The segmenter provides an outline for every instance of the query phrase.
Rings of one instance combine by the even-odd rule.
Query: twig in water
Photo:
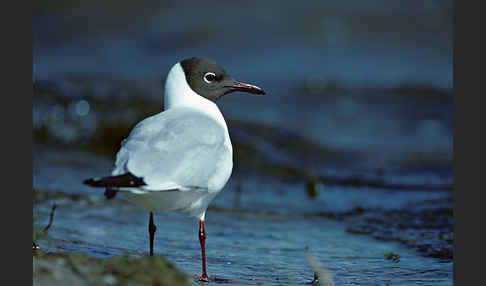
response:
[[[49,223],[48,224],[43,230],[44,233],[47,233],[48,230],[51,226],[53,222],[54,214],[55,210],[57,206],[55,203],[52,207],[50,215]]]
[[[306,257],[309,262],[314,270],[314,276],[313,285],[319,285],[321,281],[323,286],[333,286],[335,285],[332,276],[332,274],[326,269],[324,267],[317,259],[314,255],[308,254],[306,254]]]

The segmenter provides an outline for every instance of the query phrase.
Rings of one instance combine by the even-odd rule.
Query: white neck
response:
[[[219,109],[215,103],[199,95],[192,90],[187,82],[184,71],[179,63],[176,63],[171,69],[168,74],[166,81],[164,95],[164,104],[165,110],[180,107],[186,107],[193,108],[206,113],[217,120],[219,122],[227,129],[225,121]]]

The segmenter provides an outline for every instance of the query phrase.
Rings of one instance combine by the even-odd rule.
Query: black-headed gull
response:
[[[126,139],[122,141],[111,176],[84,180],[85,184],[95,187],[106,187],[105,195],[110,199],[119,191],[150,210],[149,223],[150,255],[153,255],[153,241],[156,228],[153,222],[153,211],[163,212],[179,210],[199,219],[199,235],[202,259],[202,273],[200,280],[209,281],[206,269],[205,246],[206,233],[204,225],[205,213],[210,203],[226,184],[232,172],[233,160],[233,151],[226,123],[215,102],[224,95],[236,91],[240,91],[255,94],[266,94],[263,90],[256,86],[234,80],[224,69],[212,60],[205,58],[189,58],[175,64],[168,73],[165,85],[164,99],[165,111],[145,119],[137,124]]]

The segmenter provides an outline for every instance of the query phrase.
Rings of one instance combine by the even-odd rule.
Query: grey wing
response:
[[[112,175],[118,175],[129,172],[143,179],[147,185],[143,189],[150,190],[166,190],[175,189],[184,190],[196,188],[211,188],[210,184],[214,180],[214,176],[220,174],[222,168],[227,168],[230,162],[232,168],[232,152],[225,142],[227,135],[226,128],[207,115],[183,108],[169,110],[146,119],[141,122],[133,129],[128,138],[124,140],[118,155]]]

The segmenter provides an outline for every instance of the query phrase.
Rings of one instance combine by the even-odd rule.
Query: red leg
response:
[[[149,224],[148,228],[149,232],[150,244],[149,252],[150,256],[153,256],[153,248],[154,236],[156,231],[156,227],[153,221],[153,214],[154,213],[150,212],[149,220]]]
[[[204,220],[200,220],[199,227],[199,239],[201,248],[202,266],[202,274],[199,280],[202,281],[209,282],[209,280],[206,269],[206,263],[205,248],[205,244],[206,234],[204,224]]]

